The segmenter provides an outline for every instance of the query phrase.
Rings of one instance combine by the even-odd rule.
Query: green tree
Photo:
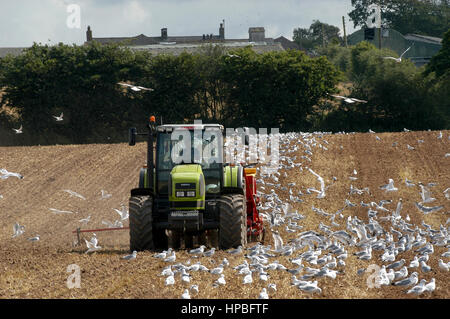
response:
[[[450,72],[450,28],[445,34],[442,43],[442,47],[440,51],[433,57],[428,65],[427,65],[425,73],[428,74],[432,72],[435,72],[437,76],[441,76],[446,73]]]
[[[312,49],[319,46],[323,46],[324,42],[326,45],[335,41],[342,42],[342,39],[339,34],[340,30],[338,27],[324,23],[323,23],[318,20],[314,20],[309,29],[298,28],[294,29],[293,40],[295,42],[303,49]]]
[[[354,27],[364,27],[369,14],[368,7],[372,4],[380,4],[382,11],[382,19],[385,26],[395,29],[403,34],[414,33],[438,37],[442,37],[447,30],[450,23],[450,0],[356,0],[352,0],[352,6],[355,8],[348,14],[354,23]]]

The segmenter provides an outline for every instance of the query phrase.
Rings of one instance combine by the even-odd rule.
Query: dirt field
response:
[[[103,228],[102,220],[114,221],[118,216],[113,209],[128,203],[130,189],[137,186],[139,167],[145,163],[146,145],[142,143],[132,148],[125,144],[109,145],[89,145],[30,147],[0,147],[0,167],[24,175],[22,180],[12,177],[0,181],[0,252],[0,298],[179,298],[185,288],[177,276],[175,286],[166,286],[161,271],[167,264],[153,257],[154,252],[140,252],[135,260],[127,261],[120,258],[128,253],[128,231],[98,232],[99,245],[104,249],[89,255],[85,254],[86,246],[73,247],[76,236],[71,232],[80,226],[79,219],[91,216],[90,223],[82,228]],[[423,228],[422,221],[438,230],[450,216],[450,203],[442,192],[450,186],[450,157],[444,157],[450,150],[449,131],[443,131],[443,139],[437,139],[438,132],[414,132],[374,134],[324,135],[328,150],[315,148],[310,162],[304,161],[302,166],[309,167],[323,177],[328,188],[324,200],[312,195],[303,196],[304,203],[296,203],[292,206],[308,218],[299,222],[304,230],[318,230],[319,221],[329,225],[329,220],[311,211],[313,205],[328,212],[334,212],[343,207],[346,198],[355,203],[388,200],[394,201],[386,207],[394,210],[399,198],[403,199],[402,217],[409,215],[413,224]],[[344,273],[338,275],[336,279],[324,278],[318,279],[323,294],[310,295],[291,285],[291,275],[285,271],[269,271],[269,282],[277,284],[277,292],[269,294],[271,298],[418,298],[405,294],[405,288],[391,286],[369,289],[366,284],[368,273],[358,277],[357,270],[372,264],[382,265],[379,251],[374,251],[372,260],[362,261],[351,255],[359,248],[349,247]],[[258,298],[259,293],[267,284],[258,281],[255,275],[253,284],[245,285],[232,267],[242,263],[245,255],[233,256],[221,250],[211,258],[201,257],[200,261],[209,268],[216,266],[227,256],[231,266],[224,270],[227,286],[213,288],[212,284],[219,276],[201,272],[192,272],[191,284],[199,285],[199,293],[192,298]],[[419,279],[436,279],[436,291],[423,294],[419,298],[450,298],[449,274],[438,267],[439,256],[448,248],[435,246],[429,261],[432,271],[425,274],[418,268]],[[438,184],[430,188],[436,200],[432,205],[444,205],[442,210],[424,216],[413,204],[420,201],[419,187],[405,187],[405,178],[415,182]],[[288,177],[280,177],[281,185],[296,182],[295,190],[304,192],[308,187],[319,187],[317,180],[309,171],[296,168],[289,171]],[[67,266],[77,264],[81,269],[81,289],[67,289],[66,282],[68,277]],[[341,223],[343,230],[348,215],[355,215],[367,222],[367,209],[359,206],[355,208],[343,210],[345,218]],[[349,195],[350,184],[359,188],[370,187],[370,194]],[[387,193],[378,187],[387,183],[391,177],[399,191]],[[26,226],[24,235],[11,239],[15,222]],[[197,261],[184,250],[177,253],[177,262]],[[289,259],[300,254],[296,251],[293,256],[275,258],[284,265],[294,268]],[[297,236],[279,229],[285,243]],[[408,266],[415,253],[411,251],[401,254]],[[74,191],[84,196],[86,200],[70,196],[65,189]],[[110,199],[100,200],[102,189],[113,195]],[[72,214],[54,214],[50,208],[75,212]],[[264,245],[274,243],[269,229]],[[39,242],[31,242],[26,239],[40,234]],[[352,182],[349,178],[356,169],[358,180]],[[290,197],[287,191],[278,191],[282,198]],[[298,158],[305,154],[301,147],[297,152]],[[391,224],[380,222],[388,231]],[[407,144],[413,146],[416,150],[407,150]],[[84,237],[90,239],[90,233]]]

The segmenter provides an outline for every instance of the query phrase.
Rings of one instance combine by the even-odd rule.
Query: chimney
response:
[[[167,28],[162,28],[161,31],[161,39],[163,40],[167,40],[168,36]]]
[[[222,20],[224,21],[220,24],[219,33],[219,39],[224,40],[225,38],[225,20]]]
[[[92,31],[89,25],[86,32],[87,43],[88,42],[92,41]]]
[[[265,31],[264,27],[252,27],[250,28],[249,29],[249,42],[264,42],[265,40]]]

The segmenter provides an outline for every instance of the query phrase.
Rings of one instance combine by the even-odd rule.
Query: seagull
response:
[[[63,113],[60,113],[62,114],[58,117],[59,116],[53,116],[56,120],[57,121],[63,121]]]
[[[88,249],[85,253],[87,254],[88,253],[96,251],[102,248],[101,246],[98,246],[98,240],[95,233],[94,232],[93,236],[90,241],[87,241],[85,238],[86,245]]]
[[[440,210],[445,207],[441,205],[441,206],[428,207],[424,206],[419,203],[415,202],[415,204],[418,209],[425,214],[429,214]]]
[[[232,250],[228,251],[228,253],[235,255],[243,253],[242,252],[242,247],[240,244],[237,248]]]
[[[210,249],[210,250],[203,253],[203,256],[208,257],[209,257],[213,256],[215,252],[215,248],[214,247]]]
[[[415,286],[409,290],[408,289],[407,294],[411,294],[412,293],[418,295],[422,294],[425,290],[426,291],[425,285],[426,281],[425,279],[422,279],[419,284]]]
[[[413,272],[410,277],[397,282],[393,283],[393,285],[400,286],[407,286],[416,285],[418,281],[418,274],[417,272]]]
[[[226,285],[226,282],[224,274],[221,274],[219,278],[215,281],[216,284],[221,285]]]
[[[102,220],[102,224],[106,225],[109,228],[123,228],[123,223],[119,220],[117,220],[113,223],[108,220]]]
[[[274,241],[274,251],[276,252],[280,252],[282,250],[283,246],[283,241],[281,237],[278,232],[274,231],[273,230],[272,234]]]
[[[228,57],[232,57],[233,59],[233,57],[237,58],[241,58],[241,57],[235,54],[227,54]]]
[[[259,295],[259,299],[269,299],[268,292],[267,294],[267,289],[265,288],[263,288]]]
[[[121,210],[115,209],[114,209],[120,216],[121,220],[125,220],[129,218],[129,213],[125,206],[126,205],[122,205],[122,209]]]
[[[344,100],[345,102],[349,104],[360,103],[368,103],[368,101],[356,99],[357,98],[352,98],[336,95],[330,95],[336,98]]]
[[[175,284],[175,280],[174,275],[169,275],[171,276],[166,277],[165,281],[165,285],[167,286],[169,285],[173,285]]]
[[[160,253],[154,255],[153,257],[161,259],[165,259],[171,252],[172,254],[172,248],[170,248],[166,251],[164,251]]]
[[[425,285],[426,291],[431,292],[433,292],[434,291],[436,286],[435,285],[435,278],[432,278],[430,282],[429,283]]]
[[[73,214],[74,212],[70,211],[58,210],[59,209],[49,208],[49,210],[53,212],[55,214]],[[76,213],[78,212],[75,212],[75,214]]]
[[[40,239],[40,235],[36,235],[35,237],[28,238],[28,240],[32,242],[39,241]]]
[[[87,199],[83,196],[73,191],[69,190],[62,190],[70,194],[71,196],[72,198],[72,196],[77,197],[81,199],[85,200]]]
[[[439,259],[439,267],[444,270],[448,272],[450,268],[449,264],[450,264],[450,262],[448,263],[444,263],[442,259]]]
[[[420,263],[421,269],[422,271],[426,273],[426,272],[430,272],[431,271],[431,267],[426,264],[425,261],[421,261]]]
[[[198,285],[191,285],[190,290],[190,291],[194,291],[197,295],[199,291],[199,289]]]
[[[387,191],[385,192],[392,191],[396,191],[399,189],[395,187],[394,188],[394,183],[393,179],[389,179],[389,183],[385,185],[381,186],[380,185],[380,189],[383,189]]]
[[[245,275],[244,279],[243,280],[243,284],[251,284],[253,281],[252,277],[252,273],[250,272],[249,274]]]
[[[125,83],[119,82],[118,84],[123,86],[130,87],[133,91],[138,92],[143,90],[146,91],[154,91],[154,89],[150,88],[144,88],[146,87],[132,85]]]
[[[320,199],[325,197],[325,186],[323,178],[316,173],[312,170],[309,168],[308,170],[314,175],[316,176],[318,181],[320,182],[321,188],[320,192],[314,189],[311,189],[314,191],[318,193],[317,199],[318,198]]]
[[[407,187],[411,187],[416,185],[411,181],[409,181],[406,177],[405,179],[405,183]]]
[[[19,236],[23,234],[24,232],[25,226],[22,226],[17,223],[15,223],[14,227],[13,225],[14,235],[13,233],[12,238],[18,237]]]
[[[199,248],[190,250],[189,253],[190,254],[201,254],[203,253],[205,248],[207,247],[203,245],[202,244]]]
[[[384,59],[389,59],[393,60],[398,63],[401,63],[402,62],[402,58],[406,52],[408,52],[411,48],[411,46],[403,52],[399,58],[391,57],[384,57]]]
[[[137,253],[138,252],[134,250],[132,254],[130,255],[129,255],[122,257],[122,259],[129,260],[131,260],[136,259]]]
[[[422,183],[419,183],[421,190],[420,194],[422,198],[422,203],[429,203],[434,201],[436,199],[431,197],[431,191],[426,188]]]
[[[1,175],[2,173],[2,176],[0,176],[0,179],[8,179],[10,177],[17,177],[18,179],[22,179],[24,178],[22,174],[10,172],[5,169],[1,169],[0,172]]]
[[[81,224],[86,225],[87,225],[87,224],[90,220],[91,216],[89,215],[87,218],[81,219],[79,221]]]
[[[23,132],[22,131],[23,129],[22,124],[19,129],[12,129],[14,130],[16,134],[22,134]]]
[[[416,149],[408,144],[407,145],[408,150],[414,150]]]
[[[189,292],[189,290],[187,289],[185,289],[181,297],[183,299],[191,299]]]
[[[169,256],[164,259],[165,262],[175,262],[176,258],[176,256],[175,251],[172,251],[172,255]]]
[[[106,199],[108,199],[112,197],[112,194],[109,194],[104,190],[102,188],[101,193],[101,198],[100,198],[101,200]]]

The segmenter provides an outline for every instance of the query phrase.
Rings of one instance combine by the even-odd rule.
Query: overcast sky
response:
[[[160,28],[167,27],[169,35],[187,35],[218,34],[219,23],[225,19],[225,38],[248,38],[248,28],[260,26],[265,28],[267,37],[275,38],[283,35],[291,40],[294,27],[309,27],[314,19],[338,26],[342,31],[342,16],[346,17],[348,35],[355,30],[347,15],[352,9],[351,0],[151,0],[0,0],[0,47],[26,47],[35,42],[55,44],[61,42],[68,44],[83,44],[86,38],[86,29],[89,24],[92,28],[94,37],[133,36],[143,34],[150,36],[160,36]],[[67,12],[69,4],[78,4],[80,9],[80,29],[67,27],[67,21],[73,12]]]

